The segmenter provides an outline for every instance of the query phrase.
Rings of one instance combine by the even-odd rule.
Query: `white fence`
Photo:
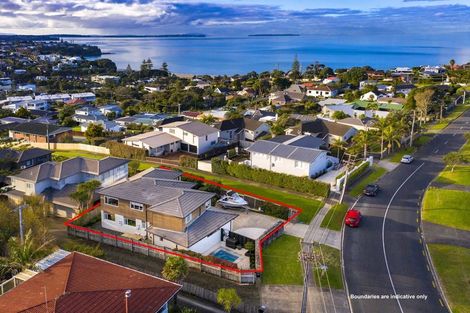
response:
[[[86,144],[78,143],[38,143],[32,142],[27,144],[31,145],[32,147],[43,148],[41,149],[46,149],[50,148],[52,150],[80,150],[89,152],[94,153],[110,155],[110,150],[107,148],[99,146],[95,146]]]

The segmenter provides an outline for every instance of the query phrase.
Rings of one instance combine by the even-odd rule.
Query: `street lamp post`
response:
[[[129,313],[128,300],[131,296],[131,290],[126,290],[125,295],[125,312],[128,313]]]

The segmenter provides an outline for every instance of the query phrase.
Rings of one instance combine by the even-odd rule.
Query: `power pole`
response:
[[[181,109],[181,105],[182,104],[178,103],[178,116],[180,116],[181,112],[180,113]]]
[[[346,167],[345,178],[343,184],[343,186],[339,202],[341,204],[343,201],[344,196],[347,185],[348,178],[350,169],[354,168],[354,167],[356,160],[357,155],[348,154],[350,153],[345,153],[343,156],[343,161]],[[347,156],[347,160],[346,158]]]
[[[131,296],[131,290],[126,290],[125,295],[125,312],[128,313],[129,313],[128,300]]]
[[[19,218],[19,222],[20,238],[21,244],[24,244],[24,236],[23,221],[23,217],[22,210],[27,206],[23,204],[19,206],[18,205]]]

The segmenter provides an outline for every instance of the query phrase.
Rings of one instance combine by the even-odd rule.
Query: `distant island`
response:
[[[203,38],[207,36],[204,34],[196,34],[198,33],[193,34],[189,33],[190,34],[173,34],[151,35],[86,35],[66,34],[62,34],[52,35],[54,36],[72,38],[94,38],[98,37],[105,38]]]
[[[300,36],[300,34],[250,34],[249,37],[289,37]]]

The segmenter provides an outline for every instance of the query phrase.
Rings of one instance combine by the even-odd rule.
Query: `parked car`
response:
[[[376,196],[380,188],[377,184],[368,184],[363,191],[364,195],[369,196]]]
[[[413,156],[409,155],[404,155],[401,160],[400,162],[405,164],[409,164],[413,162],[414,158]]]
[[[345,225],[349,226],[350,227],[358,227],[362,218],[360,211],[354,209],[350,209],[352,210],[347,211],[345,218]]]

